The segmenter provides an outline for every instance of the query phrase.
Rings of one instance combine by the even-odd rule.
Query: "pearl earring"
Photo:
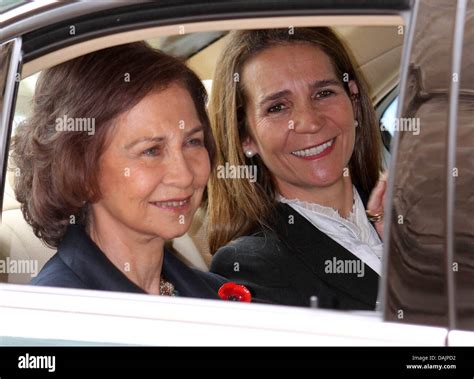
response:
[[[354,127],[356,127],[356,129],[359,125],[359,124],[358,120],[354,120]]]
[[[245,155],[249,158],[253,157],[254,153],[250,150],[246,150],[245,153]]]

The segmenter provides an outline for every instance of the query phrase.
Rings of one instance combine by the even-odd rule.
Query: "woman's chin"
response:
[[[307,185],[310,187],[323,188],[332,186],[343,178],[342,174],[339,175],[330,173],[332,174],[324,175],[319,175],[316,177],[314,177],[307,181]]]
[[[161,227],[160,230],[155,230],[155,234],[165,240],[170,240],[181,237],[182,236],[188,231],[189,227],[189,225],[179,225],[174,228],[170,226],[171,227],[164,230]]]

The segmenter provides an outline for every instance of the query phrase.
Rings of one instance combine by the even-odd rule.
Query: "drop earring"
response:
[[[254,153],[250,150],[246,150],[245,153],[245,155],[249,158],[253,157]]]

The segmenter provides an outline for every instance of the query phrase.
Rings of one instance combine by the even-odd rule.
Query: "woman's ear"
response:
[[[349,88],[351,94],[355,94],[358,95],[359,93],[358,87],[355,81],[354,80],[350,80],[348,84]]]
[[[356,96],[360,95],[359,94],[358,86],[354,80],[350,80],[348,84],[350,95],[351,93],[351,99],[354,95]]]
[[[251,158],[255,155],[258,154],[258,150],[256,144],[255,144],[250,136],[248,136],[243,139],[242,144],[242,148],[246,157]]]
[[[350,93],[350,97],[352,104],[353,108],[354,118],[357,120],[359,117],[359,92],[358,87],[355,81],[351,80],[348,84],[349,89]]]

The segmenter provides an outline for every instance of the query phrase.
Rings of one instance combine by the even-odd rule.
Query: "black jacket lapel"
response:
[[[82,282],[86,284],[87,288],[109,291],[144,293],[143,289],[140,288],[131,281],[117,268],[113,264],[100,250],[87,234],[82,225],[70,225],[64,238],[59,247],[58,252],[59,256],[65,265],[69,267],[75,275],[79,277]]]
[[[280,203],[277,207],[277,215],[275,221],[276,232],[281,242],[285,243],[290,252],[294,253],[296,258],[301,260],[321,281],[344,292],[362,302],[369,305],[374,305],[376,300],[379,276],[368,266],[364,264],[364,275],[359,277],[357,273],[326,273],[327,262],[352,261],[359,267],[363,264],[357,257],[319,230],[290,206]]]
[[[86,288],[109,291],[144,293],[146,292],[134,283],[112,263],[87,234],[81,225],[70,225],[58,251],[59,257],[84,284]],[[213,274],[199,272],[188,267],[165,248],[162,272],[164,277],[173,283],[180,296],[217,299],[218,287],[224,283],[225,279]]]

